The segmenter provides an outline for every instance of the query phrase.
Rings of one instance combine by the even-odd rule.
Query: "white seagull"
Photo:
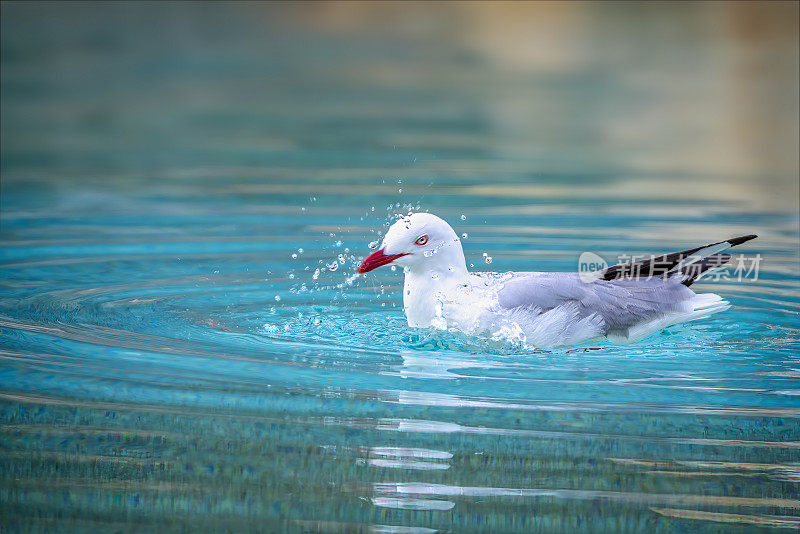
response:
[[[410,327],[447,329],[519,343],[529,348],[545,348],[577,344],[603,336],[616,343],[632,343],[674,324],[705,317],[728,308],[730,304],[714,293],[696,294],[688,287],[705,272],[726,263],[731,257],[720,252],[757,237],[749,235],[637,262],[608,267],[590,274],[558,272],[518,272],[496,273],[468,271],[460,239],[450,225],[442,219],[429,213],[414,213],[400,219],[389,228],[379,249],[364,259],[356,272],[365,273],[383,265],[393,263],[403,267],[405,274],[403,297],[406,319]]]

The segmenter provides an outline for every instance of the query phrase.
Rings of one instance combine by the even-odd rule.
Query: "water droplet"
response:
[[[370,249],[374,249],[378,247],[379,243],[378,241],[373,241],[369,243],[368,248]]]
[[[392,271],[396,271],[396,266],[394,265],[392,265],[391,268]]]
[[[402,188],[399,188],[398,191],[398,193],[402,193],[403,189],[402,191]]]
[[[288,277],[289,279],[293,279],[295,278],[295,274],[291,273],[290,273]]]
[[[375,211],[375,207],[373,205],[371,208],[371,212],[374,212]]]
[[[485,259],[488,255],[486,252],[483,252],[483,256]]]
[[[468,234],[466,233],[462,233],[462,237],[463,239],[467,239],[468,238]]]
[[[298,255],[295,253],[294,252],[291,256],[292,259],[297,259]]]
[[[280,302],[281,301],[281,297],[278,295],[277,294],[274,298],[274,299],[276,302]]]
[[[322,321],[320,318],[316,317],[314,317],[313,322],[314,325],[319,325],[323,322]]]
[[[485,259],[485,261],[487,264],[491,264],[492,262],[492,258],[491,256],[487,256]]]
[[[344,264],[346,260],[345,256],[343,254],[339,254],[338,257],[338,259],[339,263]]]
[[[306,208],[305,207],[301,207],[301,211],[304,211],[302,212],[306,211]]]
[[[344,248],[345,253],[349,253],[350,251],[350,249],[346,247],[345,250]]]
[[[329,271],[335,271],[337,270],[339,266],[338,262],[335,261],[331,263],[326,265]]]
[[[297,254],[303,254],[304,250],[303,248],[298,248],[297,252],[299,253]]]
[[[460,217],[462,221],[466,220],[467,216],[466,218],[466,215],[462,214]]]
[[[335,244],[336,247],[340,247],[342,245],[342,241],[341,240],[337,240]]]

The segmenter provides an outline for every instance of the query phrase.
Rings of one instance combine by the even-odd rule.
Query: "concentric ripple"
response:
[[[799,437],[797,333],[781,315],[797,313],[797,293],[786,292],[785,277],[766,266],[759,280],[741,285],[721,284],[738,308],[714,319],[676,326],[631,347],[601,343],[544,352],[448,332],[409,329],[403,317],[399,295],[402,273],[388,271],[353,279],[351,254],[335,271],[313,272],[341,249],[360,250],[377,218],[331,237],[325,230],[299,225],[293,244],[277,238],[264,239],[264,252],[233,250],[224,238],[205,242],[216,254],[122,252],[102,262],[90,250],[65,257],[22,242],[8,241],[15,252],[2,264],[8,280],[0,307],[3,440],[7,513],[13,518],[23,510],[66,514],[77,528],[110,524],[124,509],[140,508],[155,522],[166,512],[187,524],[201,515],[221,528],[241,528],[253,521],[280,529],[346,530],[363,523],[382,528],[443,528],[460,509],[484,515],[465,524],[509,530],[530,529],[539,522],[512,521],[507,510],[534,510],[564,528],[590,513],[591,502],[603,502],[602,523],[612,530],[622,517],[641,528],[655,516],[721,524],[796,527]],[[515,263],[513,250],[492,250],[501,267]],[[48,251],[75,250],[75,243],[49,238]],[[151,231],[125,245],[133,250],[149,248]],[[49,495],[63,495],[65,504],[53,506]],[[481,248],[466,240],[473,258]],[[301,498],[292,497],[298,484],[305,488]]]

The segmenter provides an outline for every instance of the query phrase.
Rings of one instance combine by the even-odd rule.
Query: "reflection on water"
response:
[[[796,530],[799,525],[800,266],[798,256],[797,4],[398,4],[394,3],[75,5],[2,4],[0,263],[0,526],[5,531],[210,530],[414,533],[446,531],[672,532],[747,532],[755,527]],[[386,269],[353,279],[354,265],[393,214],[413,208],[434,210],[464,234],[466,260],[480,270],[486,252],[494,269],[575,270],[581,251],[608,257],[678,250],[736,235],[758,233],[746,252],[764,257],[757,279],[697,284],[732,301],[734,308],[709,320],[678,326],[631,346],[601,344],[545,351],[405,327],[400,296],[401,273]]]

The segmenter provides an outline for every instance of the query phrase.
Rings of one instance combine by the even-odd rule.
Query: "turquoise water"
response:
[[[800,260],[798,256],[796,11],[753,13],[706,4],[684,9],[522,5],[492,10],[480,5],[320,4],[315,9],[277,4],[39,6],[2,3],[2,187],[0,229],[0,527],[4,532],[194,530],[344,532],[738,532],[797,529],[800,515]],[[757,275],[697,283],[697,290],[719,293],[734,305],[728,312],[667,330],[628,347],[601,342],[546,351],[406,327],[402,310],[402,273],[385,268],[347,282],[393,215],[412,208],[438,213],[464,234],[465,254],[475,270],[576,270],[580,252],[591,251],[605,258],[680,250],[738,235],[758,233],[740,252],[761,259]]]

